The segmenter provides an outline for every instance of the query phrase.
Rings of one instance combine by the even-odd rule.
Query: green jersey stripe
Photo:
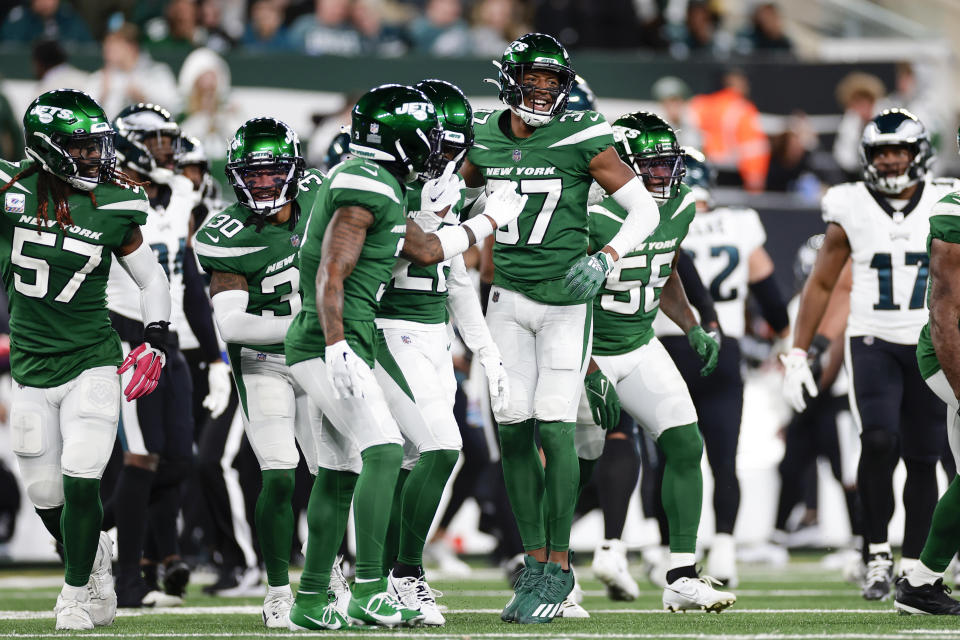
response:
[[[238,257],[252,254],[269,248],[265,246],[235,247],[224,247],[211,245],[203,242],[198,241],[195,245],[196,253],[200,256],[215,258],[221,258]]]
[[[372,192],[385,196],[397,204],[401,204],[394,191],[390,186],[374,179],[345,172],[340,172],[335,176],[330,185],[329,189],[348,189]]]
[[[594,138],[606,135],[612,135],[613,132],[610,124],[604,121],[577,132],[567,137],[550,144],[548,148],[553,148],[572,145]]]

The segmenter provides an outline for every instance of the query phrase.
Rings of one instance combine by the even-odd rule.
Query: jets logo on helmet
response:
[[[493,63],[499,71],[497,80],[487,79],[499,88],[499,98],[530,127],[539,127],[547,124],[565,111],[575,77],[566,49],[554,38],[545,34],[531,33],[523,36],[509,45],[500,60]],[[540,71],[556,74],[556,86],[541,87],[524,81],[524,75]]]
[[[922,180],[934,161],[929,135],[924,126],[917,117],[906,109],[893,108],[884,110],[870,121],[864,129],[861,140],[860,155],[864,182],[874,189],[886,195],[896,195]],[[875,161],[879,151],[888,147],[901,147],[907,149],[911,156],[904,169],[898,172],[885,162],[883,167],[878,167]]]
[[[299,195],[299,183],[305,166],[298,135],[285,123],[273,118],[253,118],[242,125],[237,131],[230,145],[225,173],[233,188],[239,203],[262,216],[274,215]]]

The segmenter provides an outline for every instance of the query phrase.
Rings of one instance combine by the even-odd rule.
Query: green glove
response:
[[[605,375],[599,370],[587,374],[584,380],[587,398],[590,405],[594,421],[606,430],[614,429],[618,425],[620,417],[620,402],[615,387]]]
[[[577,300],[587,300],[593,298],[599,290],[606,278],[613,269],[613,261],[609,255],[601,251],[589,256],[583,256],[569,269],[565,277],[565,291]]]
[[[699,325],[695,325],[687,334],[688,342],[705,364],[700,371],[700,376],[708,376],[714,371],[718,363],[718,359],[720,348],[719,342]]]

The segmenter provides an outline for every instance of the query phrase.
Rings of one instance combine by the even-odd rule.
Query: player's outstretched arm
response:
[[[263,316],[247,312],[249,300],[248,283],[245,275],[234,273],[214,270],[211,275],[210,292],[214,314],[221,336],[225,342],[236,344],[276,344],[283,341],[287,331],[292,323],[292,317],[283,317]]]
[[[957,277],[960,272],[960,245],[933,238],[930,248],[930,327],[932,344],[941,367],[955,395],[960,399],[960,324],[960,284]]]
[[[615,261],[639,245],[659,224],[659,210],[656,203],[645,187],[642,181],[629,166],[624,163],[613,147],[609,147],[594,157],[590,164],[590,173],[594,180],[610,194],[618,204],[627,211],[627,216],[618,232],[602,250],[611,256]]]

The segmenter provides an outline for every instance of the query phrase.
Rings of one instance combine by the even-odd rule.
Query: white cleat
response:
[[[736,546],[733,536],[729,534],[716,534],[708,556],[706,568],[706,573],[720,581],[725,587],[734,588],[739,585],[736,558]]]
[[[664,546],[651,546],[643,549],[642,554],[643,567],[642,571],[653,585],[662,588],[667,587],[666,574],[668,570],[670,554],[668,548]]]
[[[244,569],[238,578],[238,584],[233,587],[217,591],[215,595],[223,597],[262,597],[265,591],[265,587],[261,581],[261,572],[259,567],[249,567]]]
[[[263,621],[266,628],[288,628],[290,621],[290,611],[294,602],[294,596],[290,586],[287,584],[285,588],[277,588],[277,592],[271,595],[271,590],[268,586],[268,593],[264,601],[262,612]],[[282,593],[279,589],[283,589]]]
[[[115,618],[117,610],[117,599],[112,572],[113,541],[106,532],[100,532],[97,553],[86,588],[88,593],[90,616],[95,626],[108,626],[112,624]]]
[[[58,596],[54,611],[56,618],[56,630],[94,630],[94,623],[91,616],[89,602],[89,594],[85,589],[75,598],[65,597],[63,592]]]
[[[602,542],[595,550],[592,565],[594,576],[607,587],[608,597],[613,600],[624,601],[631,601],[637,598],[639,594],[639,587],[635,580],[630,576],[626,554],[626,547],[620,539],[610,539]]]
[[[663,605],[665,610],[673,612],[683,612],[689,610],[696,610],[719,613],[735,603],[736,598],[734,594],[717,590],[714,586],[720,586],[720,582],[709,576],[702,576],[698,578],[682,577],[665,587],[663,593]]]
[[[559,609],[553,617],[560,618],[576,618],[581,619],[590,618],[590,614],[583,607],[568,596],[561,604]]]
[[[347,617],[347,610],[351,597],[350,587],[342,569],[343,555],[338,555],[331,569],[331,575],[328,590],[334,594],[335,598],[335,607],[343,617]]]
[[[442,593],[431,588],[423,575],[419,578],[411,577],[395,578],[392,569],[388,576],[388,592],[393,595],[406,607],[420,612],[423,618],[418,622],[425,626],[444,626],[446,621],[436,601],[436,597],[441,597]]]

